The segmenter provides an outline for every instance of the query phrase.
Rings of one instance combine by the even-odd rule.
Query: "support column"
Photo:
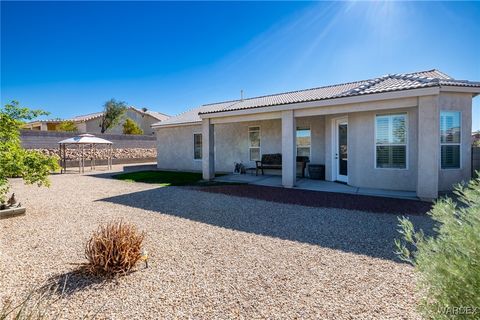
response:
[[[296,122],[293,110],[289,110],[287,111],[282,111],[282,185],[287,188],[290,188],[294,186],[296,182]]]
[[[438,96],[426,96],[424,97],[419,97],[418,110],[418,139],[417,188],[416,192],[418,197],[423,200],[431,200],[438,197],[438,187],[440,142],[439,141],[439,117]]]
[[[202,160],[203,180],[212,180],[215,176],[215,169],[214,146],[214,125],[210,123],[210,119],[202,119]]]

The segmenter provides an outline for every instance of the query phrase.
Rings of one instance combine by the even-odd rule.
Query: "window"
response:
[[[303,156],[310,157],[311,139],[311,131],[309,127],[297,127],[296,136],[297,157],[298,156]]]
[[[460,112],[452,111],[441,111],[440,116],[440,133],[441,155],[441,168],[444,169],[456,168],[460,168],[460,154],[461,132],[461,121]]]
[[[198,133],[195,133],[194,136],[194,160],[201,160],[202,158],[202,134]]]
[[[406,168],[407,148],[407,123],[406,114],[398,114],[396,115],[377,115],[375,127],[376,131],[376,168],[383,168],[404,169]]]
[[[249,127],[249,151],[250,161],[256,161],[260,160],[260,153],[261,155],[260,148],[260,127],[256,126],[258,127]]]

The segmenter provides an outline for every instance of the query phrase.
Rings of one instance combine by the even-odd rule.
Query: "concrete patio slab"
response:
[[[306,178],[297,178],[296,186],[293,188],[298,189],[325,192],[330,192],[352,194],[375,196],[395,198],[418,200],[415,192],[407,191],[400,191],[366,188],[360,188],[341,183],[321,180],[314,180]],[[249,174],[238,175],[236,174],[230,174],[215,178],[215,181],[224,182],[246,183],[256,185],[276,187],[282,187],[282,177],[279,175],[261,175],[257,176]]]
[[[337,192],[342,193],[355,194],[358,192],[358,188],[344,184],[329,181],[319,180],[306,179],[302,179],[297,182],[296,188],[301,189],[316,191],[331,192]]]

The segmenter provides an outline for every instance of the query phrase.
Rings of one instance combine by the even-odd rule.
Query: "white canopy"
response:
[[[82,173],[84,172],[85,164],[85,159],[86,155],[84,152],[86,147],[90,149],[90,154],[88,155],[90,162],[91,169],[94,170],[96,165],[97,149],[97,145],[102,145],[106,146],[102,149],[108,149],[107,156],[108,154],[107,164],[108,168],[112,169],[113,148],[113,144],[112,142],[95,136],[91,134],[81,134],[81,135],[60,141],[59,142],[59,150],[60,160],[62,169],[61,173],[66,172],[67,168],[67,148],[70,145],[75,145],[78,150],[78,160],[79,172]]]
[[[91,134],[82,134],[75,137],[70,138],[60,141],[59,144],[112,144],[112,142],[95,136]]]

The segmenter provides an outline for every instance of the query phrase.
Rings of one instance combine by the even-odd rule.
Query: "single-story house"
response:
[[[472,145],[479,146],[480,146],[480,131],[476,131],[478,132],[472,132]]]
[[[472,98],[480,93],[480,82],[454,79],[437,69],[404,74],[391,74],[372,79],[283,93],[203,105],[153,125],[156,131],[158,146],[158,168],[170,170],[202,171],[204,179],[213,179],[215,172],[232,172],[234,163],[242,162],[246,167],[254,167],[264,154],[281,154],[281,170],[277,170],[282,176],[283,187],[294,187],[298,173],[297,156],[308,156],[311,164],[325,164],[325,179],[331,181],[337,181],[358,187],[379,189],[413,191],[422,199],[435,199],[440,191],[449,190],[453,184],[470,178],[471,159]]]
[[[58,120],[59,119],[51,120],[39,120],[30,122],[24,125],[24,129],[47,131],[57,131],[57,126],[64,121],[73,121],[75,124],[79,133],[101,133],[101,123],[103,112],[98,112],[90,114],[77,116],[70,119]],[[152,128],[153,124],[163,121],[170,117],[168,115],[158,112],[147,110],[138,109],[130,105],[125,113],[123,120],[117,125],[107,130],[107,133],[123,134],[123,124],[125,119],[129,118],[135,122],[143,131],[145,135],[155,134]]]

